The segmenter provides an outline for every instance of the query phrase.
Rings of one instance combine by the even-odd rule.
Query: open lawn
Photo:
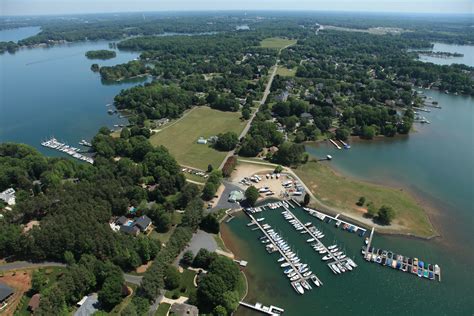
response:
[[[353,217],[361,219],[364,223],[368,221],[364,217],[367,208],[357,206],[356,203],[361,196],[365,197],[366,203],[373,202],[374,206],[378,209],[383,205],[391,206],[396,211],[396,217],[390,226],[380,227],[385,230],[394,233],[412,234],[423,237],[427,237],[432,236],[436,233],[429,220],[423,207],[409,194],[403,190],[369,183],[348,178],[338,174],[324,163],[312,161],[306,164],[301,166],[294,170],[295,172],[308,187],[318,200],[327,206],[342,212],[346,212]]]
[[[281,49],[289,45],[292,45],[296,43],[296,40],[294,40],[283,38],[278,37],[274,37],[272,38],[267,38],[261,41],[260,46],[264,48]]]
[[[172,226],[169,230],[168,232],[162,233],[156,231],[158,230],[154,229],[150,235],[150,238],[157,239],[162,243],[166,244],[174,231],[176,228],[181,222],[182,218],[182,214],[175,212],[172,215]]]
[[[280,76],[290,77],[294,77],[296,73],[297,68],[296,67],[291,69],[287,68],[283,66],[278,66],[278,68],[276,74]]]
[[[155,316],[165,316],[167,315],[169,310],[171,306],[169,303],[160,303],[157,312],[156,311]]]
[[[191,294],[197,291],[193,283],[196,272],[194,271],[185,269],[180,275],[181,275],[180,286],[176,289],[172,291],[166,291],[165,296],[166,297],[171,299],[175,299],[181,296],[190,297]]]
[[[214,149],[207,144],[197,144],[197,140],[201,137],[207,138],[222,133],[230,131],[234,132],[239,135],[247,122],[240,120],[241,112],[226,112],[215,110],[205,106],[194,108],[181,119],[174,124],[170,124],[170,126],[151,136],[150,140],[153,145],[164,145],[177,160],[179,164],[196,168],[206,171],[209,163],[216,169],[226,156],[226,152],[220,152]]]

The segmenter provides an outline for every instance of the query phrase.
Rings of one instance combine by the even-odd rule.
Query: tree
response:
[[[210,164],[208,164],[207,171],[209,173],[213,171],[213,166]]]
[[[101,290],[98,293],[98,299],[102,307],[106,310],[110,310],[116,305],[121,302],[122,298],[122,287],[124,283],[123,275],[121,273],[110,276],[105,280]]]
[[[367,211],[366,216],[369,217],[373,218],[374,217],[377,215],[377,210],[374,205],[373,202],[369,202],[368,204],[367,202]]]
[[[283,167],[280,165],[279,165],[275,168],[274,173],[281,173],[283,171]]]
[[[209,214],[202,218],[200,225],[201,229],[209,233],[218,234],[220,229],[220,224],[215,215],[213,214]]]
[[[229,151],[235,148],[238,142],[238,137],[236,133],[232,132],[225,132],[227,133],[219,134],[219,135],[214,147],[218,150],[223,151]]]
[[[335,134],[336,138],[343,141],[347,140],[350,134],[350,133],[349,129],[345,128],[338,128],[337,130],[336,128]]]
[[[211,273],[203,277],[199,284],[197,291],[197,299],[199,310],[204,313],[212,311],[214,306],[221,305],[222,301],[223,294],[227,291],[228,287],[219,275]]]
[[[237,308],[239,304],[240,299],[239,294],[237,291],[227,291],[229,292],[225,292],[222,299],[223,299],[223,305],[227,311],[228,314],[232,314]]]
[[[228,290],[233,290],[238,283],[240,276],[240,271],[237,265],[230,259],[226,257],[222,256],[217,256],[211,263],[208,269],[209,273],[217,275],[224,281]]]
[[[219,305],[215,307],[212,313],[215,316],[226,316],[228,315],[227,312],[226,308],[221,305]]]
[[[305,150],[303,145],[286,142],[286,143],[282,144],[277,152],[273,157],[273,160],[277,163],[288,166],[297,165],[303,162],[305,155]]]
[[[245,107],[243,108],[242,109],[242,118],[245,120],[249,120],[251,116],[251,112],[249,108]]]
[[[365,203],[366,201],[365,197],[361,196],[356,204],[357,204],[357,205],[362,207]]]
[[[362,128],[360,137],[364,139],[372,139],[375,135],[375,131],[374,127],[370,126],[363,126]]]
[[[182,266],[183,265],[185,267],[192,266],[190,265],[194,262],[193,261],[194,256],[192,251],[190,250],[189,250],[184,253],[182,258],[180,262]]]
[[[395,218],[395,212],[392,207],[383,205],[378,211],[377,221],[378,220],[379,221],[383,224],[386,225],[390,225],[391,221]]]
[[[48,282],[48,279],[42,271],[35,271],[33,274],[31,284],[31,290],[35,293],[39,293],[43,291],[43,290],[46,286]]]
[[[249,205],[254,206],[259,197],[259,193],[257,189],[253,186],[251,186],[246,189],[245,194],[246,200]]]
[[[166,289],[171,290],[173,290],[177,288],[180,284],[181,276],[177,269],[177,268],[172,265],[168,265],[168,266],[165,271],[165,276],[164,280]]]
[[[304,199],[303,203],[305,206],[309,204],[310,200],[310,196],[307,192],[304,197]]]
[[[196,255],[193,261],[193,267],[205,269],[207,270],[212,261],[216,257],[215,253],[210,253],[207,249],[203,248],[201,248]]]

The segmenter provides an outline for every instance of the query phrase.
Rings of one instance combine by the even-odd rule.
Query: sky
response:
[[[306,11],[310,10],[319,11],[344,11],[377,12],[428,13],[474,13],[474,0],[240,0],[236,1],[220,0],[0,0],[0,15],[34,15],[57,14],[95,13],[118,12],[170,11],[174,11],[242,10],[277,10]]]

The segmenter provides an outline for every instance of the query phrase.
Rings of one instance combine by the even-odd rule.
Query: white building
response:
[[[9,205],[15,205],[16,202],[15,191],[13,188],[10,188],[0,193],[0,199],[7,203]]]

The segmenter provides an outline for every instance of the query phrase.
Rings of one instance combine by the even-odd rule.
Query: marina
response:
[[[252,221],[246,225],[249,226],[257,226],[256,228],[260,229],[264,236],[260,237],[260,241],[264,244],[266,244],[266,248],[269,253],[279,252],[281,256],[278,260],[278,262],[289,279],[294,290],[299,294],[303,294],[307,291],[311,290],[312,286],[308,283],[310,279],[315,286],[319,287],[323,285],[320,279],[312,272],[307,264],[302,263],[300,259],[284,239],[268,224],[260,224],[265,218],[255,218],[252,214],[253,209],[245,209],[245,213]],[[282,206],[284,202],[266,204],[269,209],[276,209]],[[259,212],[265,210],[265,205],[258,208]]]
[[[63,152],[79,160],[92,164],[94,163],[94,159],[83,154],[79,153],[79,149],[60,142],[55,138],[54,137],[50,139],[41,143],[42,146],[50,148],[58,151]]]
[[[339,274],[352,270],[357,267],[354,261],[346,256],[343,251],[339,251],[337,245],[333,245],[326,247],[320,240],[325,236],[314,227],[311,222],[304,224],[291,212],[284,202],[283,205],[285,211],[281,213],[283,214],[289,223],[293,224],[294,227],[302,233],[305,232],[312,237],[306,241],[310,242],[313,249],[320,254],[323,255],[322,260],[324,261],[328,261],[327,265],[332,270],[334,274]]]
[[[319,219],[328,223],[332,221],[336,222],[335,226],[338,227],[342,227],[342,229],[352,233],[358,233],[361,237],[365,235],[367,230],[367,229],[364,228],[351,223],[346,221],[339,218],[341,214],[338,214],[334,217],[317,210],[310,208],[304,207],[303,209],[309,213],[311,215]]]

